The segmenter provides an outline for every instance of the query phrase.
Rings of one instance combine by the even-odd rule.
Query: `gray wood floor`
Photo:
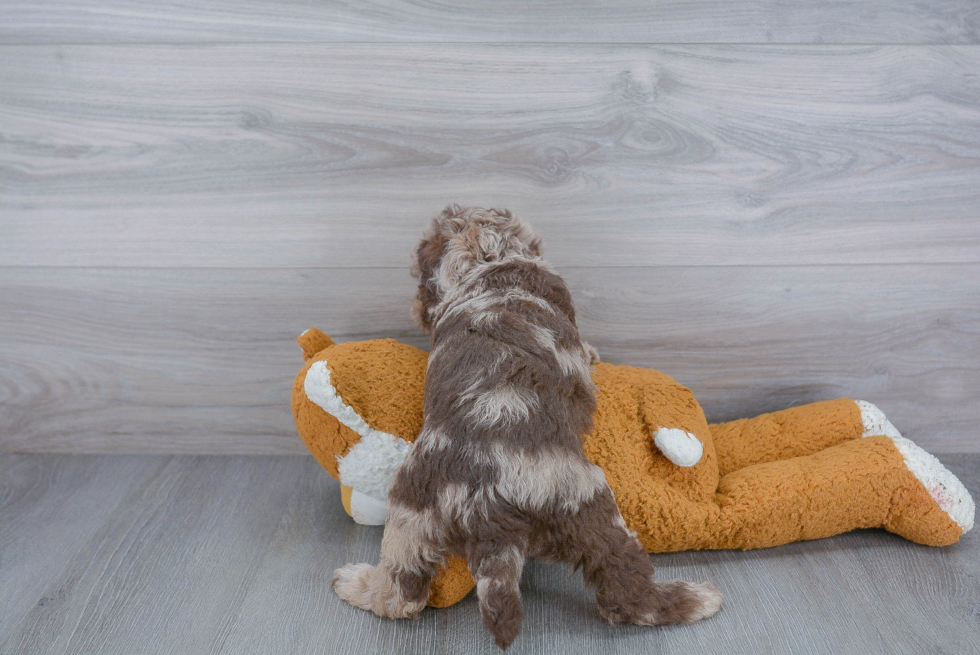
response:
[[[498,653],[482,628],[473,596],[447,610],[427,610],[418,622],[384,620],[340,602],[328,588],[332,569],[350,561],[376,561],[382,529],[354,525],[341,508],[338,485],[310,457],[122,456],[0,455],[0,653]],[[606,625],[599,618],[580,578],[559,566],[530,562],[521,581],[527,621],[511,653],[980,653],[980,539],[974,531],[953,547],[938,549],[918,546],[882,531],[866,530],[828,539],[757,551],[691,552],[652,556],[660,577],[713,581],[726,595],[719,615],[696,625],[661,629]],[[980,454],[941,457],[975,495],[980,491]]]

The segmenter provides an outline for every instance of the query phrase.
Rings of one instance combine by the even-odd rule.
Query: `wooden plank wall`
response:
[[[512,208],[535,225],[579,304],[582,333],[609,361],[656,367],[692,387],[714,421],[840,396],[877,402],[906,434],[934,452],[980,452],[980,6],[971,0],[808,3],[761,1],[563,3],[562,7],[514,2],[408,3],[146,2],[103,0],[92,3],[0,0],[0,451],[43,452],[303,453],[288,411],[289,387],[301,360],[294,336],[314,324],[341,340],[390,336],[425,346],[408,317],[413,285],[407,271],[410,252],[429,216],[448,202]]]

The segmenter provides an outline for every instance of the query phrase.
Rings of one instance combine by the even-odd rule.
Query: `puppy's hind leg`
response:
[[[365,563],[347,565],[334,572],[332,586],[339,597],[353,605],[388,618],[416,618],[427,603],[431,581],[443,559],[443,552],[439,545],[440,530],[433,522],[429,513],[416,511],[393,504],[389,509],[382,546],[381,561],[376,567]]]
[[[595,588],[599,612],[610,624],[627,622],[644,625],[690,623],[715,614],[720,607],[722,596],[712,585],[680,581],[656,582],[649,558],[634,534],[628,530],[619,512],[610,490],[606,488],[585,504],[571,521],[558,521],[560,534],[552,535],[557,552],[549,554],[583,569],[584,582]]]
[[[466,550],[469,569],[475,581],[482,619],[486,627],[493,635],[497,646],[506,650],[515,639],[521,628],[523,616],[519,584],[525,558],[524,548],[516,544],[506,544],[496,541],[482,541],[469,544]]]

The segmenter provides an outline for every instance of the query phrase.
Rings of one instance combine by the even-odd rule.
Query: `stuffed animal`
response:
[[[584,442],[585,455],[604,470],[626,523],[650,553],[697,549],[752,549],[835,535],[858,528],[883,528],[922,545],[951,545],[973,526],[975,505],[962,483],[934,457],[900,435],[883,413],[871,403],[846,399],[819,402],[746,419],[709,425],[692,392],[666,375],[650,369],[598,363],[591,369],[598,391],[594,425]],[[298,338],[306,360],[293,385],[292,410],[300,436],[319,463],[341,483],[343,506],[358,524],[383,525],[390,477],[410,450],[423,423],[423,392],[428,353],[390,339],[338,344],[313,327]],[[432,584],[429,605],[443,608],[460,600],[474,586],[462,558],[450,558]]]

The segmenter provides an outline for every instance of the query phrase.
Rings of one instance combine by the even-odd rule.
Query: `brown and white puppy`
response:
[[[507,648],[519,632],[522,617],[519,581],[526,556],[565,562],[583,570],[585,581],[596,589],[599,611],[609,622],[629,622],[646,625],[691,622],[716,613],[722,595],[713,586],[676,581],[657,583],[647,554],[624,523],[602,470],[585,459],[581,441],[589,430],[596,403],[590,368],[595,352],[579,338],[572,299],[564,282],[541,258],[541,242],[528,225],[508,211],[449,207],[435,218],[417,249],[413,273],[420,279],[413,318],[433,336],[425,389],[424,425],[414,447],[392,479],[380,565],[351,564],[334,572],[335,593],[352,604],[390,618],[416,617],[427,603],[430,581],[447,554],[463,554],[475,580],[483,620],[500,648]]]

